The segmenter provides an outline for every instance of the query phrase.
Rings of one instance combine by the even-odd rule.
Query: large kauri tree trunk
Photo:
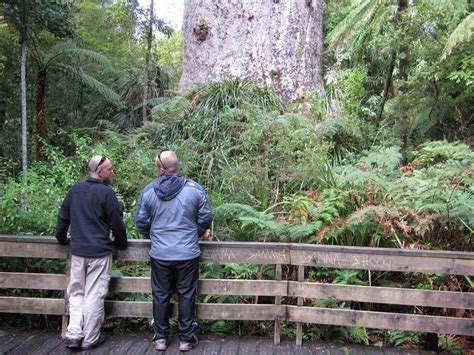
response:
[[[263,1],[249,0],[186,0],[183,30],[183,73],[180,84],[180,90],[184,91],[191,83],[205,83],[236,78],[247,79],[264,83],[277,90],[287,102],[315,92],[319,94],[323,93],[322,67],[323,27],[322,29],[323,0],[267,0]]]

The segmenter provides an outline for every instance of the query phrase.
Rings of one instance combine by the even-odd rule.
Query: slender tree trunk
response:
[[[143,123],[147,122],[148,116],[148,106],[146,102],[148,98],[149,85],[150,79],[149,70],[151,54],[153,35],[153,29],[154,7],[154,0],[150,0],[149,17],[149,25],[147,31],[147,48],[145,60],[145,84],[143,90],[143,105],[142,109]]]
[[[229,0],[186,0],[183,30],[183,73],[180,83],[181,92],[194,83],[207,83],[237,78],[246,79],[266,84],[279,92],[286,101],[292,101],[300,97],[306,97],[313,93],[323,94],[322,60],[323,29],[322,25],[323,9],[323,0],[277,0],[255,1]]]
[[[24,181],[25,187],[27,183],[27,123],[26,90],[26,65],[27,43],[27,39],[26,30],[24,30],[21,35],[21,59],[20,76],[21,98],[21,120],[22,154],[22,168]]]
[[[46,121],[47,101],[47,73],[45,69],[39,71],[37,75],[37,80],[36,105],[35,140],[35,155],[37,160],[44,160],[45,158],[42,150],[43,146],[42,140],[48,141],[48,137]]]
[[[379,108],[378,114],[377,115],[376,122],[378,123],[381,121],[384,109],[385,102],[387,101],[388,97],[389,90],[392,83],[392,78],[393,72],[395,65],[395,61],[396,55],[394,50],[392,50],[390,54],[389,60],[389,64],[388,66],[386,75],[385,80],[383,93]]]
[[[407,162],[408,134],[408,125],[409,127],[408,116],[406,110],[400,110],[400,128],[401,150],[401,164],[406,166]],[[399,58],[399,78],[401,82],[400,89],[399,87],[400,94],[404,94],[407,89],[407,71],[409,63],[408,54],[409,56],[409,49],[407,45],[403,45],[400,49]],[[399,0],[398,4],[398,8],[397,12],[401,15],[405,11],[408,9],[408,0]]]

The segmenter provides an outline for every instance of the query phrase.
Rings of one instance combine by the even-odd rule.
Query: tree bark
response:
[[[154,0],[150,0],[149,17],[149,25],[147,29],[147,49],[145,57],[145,82],[143,90],[143,105],[142,110],[143,124],[148,120],[147,115],[148,117],[148,106],[146,103],[148,96],[149,87],[150,79],[149,70],[151,54],[153,34],[153,20],[154,14],[153,16],[154,6]]]
[[[252,80],[268,85],[278,91],[286,101],[292,101],[299,97],[315,93],[323,94],[322,63],[323,31],[322,23],[323,13],[323,0],[281,0],[255,1],[227,0],[186,0],[183,29],[183,73],[180,84],[181,93],[193,83],[205,83],[237,78]]]
[[[385,79],[383,94],[380,104],[379,109],[376,120],[377,124],[381,121],[384,109],[385,102],[387,101],[388,97],[389,90],[392,83],[392,78],[393,72],[395,65],[395,61],[396,55],[394,50],[392,50],[390,54],[389,61],[389,63]]]
[[[48,135],[46,122],[47,100],[47,73],[46,69],[39,71],[37,75],[36,102],[36,111],[35,134],[35,156],[37,160],[44,160],[45,158],[42,149],[43,147],[42,140],[48,141]]]
[[[26,28],[21,34],[21,55],[20,78],[21,102],[21,120],[22,154],[22,166],[23,176],[25,187],[27,183],[27,122],[26,89],[26,63],[27,43],[27,39]]]
[[[407,163],[408,133],[408,127],[409,125],[407,113],[405,110],[400,110],[400,128],[401,150],[401,165],[406,165]],[[400,89],[399,87],[400,94],[404,94],[406,91],[406,81],[408,76],[407,71],[409,63],[408,57],[409,53],[409,49],[407,45],[403,45],[400,49],[399,56],[399,78],[401,82]],[[408,0],[399,0],[398,3],[397,15],[401,16],[402,13],[408,9]]]

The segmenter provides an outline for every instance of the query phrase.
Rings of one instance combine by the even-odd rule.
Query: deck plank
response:
[[[11,351],[25,342],[25,340],[29,337],[25,337],[23,334],[19,334],[8,332],[7,331],[5,337],[9,338],[8,341],[7,341],[0,346],[0,354],[7,354],[11,353]]]
[[[210,355],[247,355],[251,354],[268,355],[290,355],[329,354],[333,355],[350,353],[351,355],[382,354],[398,355],[407,354],[433,354],[435,353],[416,349],[401,349],[369,347],[360,345],[348,344],[340,344],[304,341],[301,347],[295,346],[295,339],[282,338],[280,345],[273,345],[273,336],[261,337],[213,336],[199,335],[200,341],[198,346],[186,354],[191,355],[203,354]],[[72,354],[65,348],[65,341],[60,338],[59,332],[47,331],[6,330],[0,340],[0,354],[53,354],[57,355]],[[177,336],[173,336],[172,341],[167,351],[163,353],[157,353],[151,341],[151,332],[136,334],[129,333],[123,334],[112,334],[105,332],[106,339],[105,343],[90,351],[77,353],[83,355],[108,354],[112,355],[121,354],[179,355],[179,340]]]

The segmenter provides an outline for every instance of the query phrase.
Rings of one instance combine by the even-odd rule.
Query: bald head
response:
[[[164,151],[162,152],[157,154],[155,161],[158,169],[160,171],[160,175],[162,175],[166,173],[174,173],[178,172],[179,168],[179,164],[178,159],[176,155],[173,151]]]
[[[88,169],[90,174],[95,173],[100,167],[99,165],[104,156],[98,155],[96,155],[91,158],[88,165]],[[102,161],[102,163],[101,166],[103,163]]]
[[[100,180],[107,184],[111,184],[113,175],[114,175],[112,164],[110,160],[104,155],[98,155],[92,157],[89,162],[88,167],[90,177]]]

